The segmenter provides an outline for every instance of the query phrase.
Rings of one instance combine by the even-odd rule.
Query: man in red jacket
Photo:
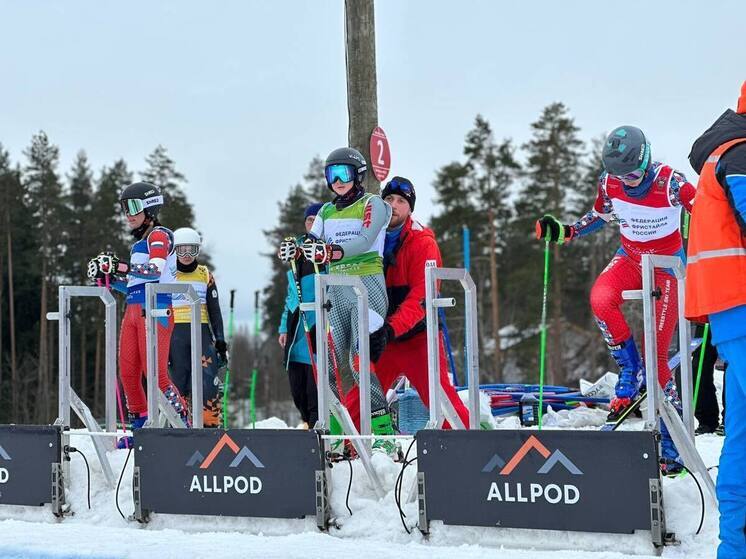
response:
[[[384,270],[389,304],[384,326],[386,334],[383,341],[387,345],[375,365],[375,371],[384,390],[388,389],[400,375],[405,375],[417,392],[425,405],[429,406],[427,350],[427,339],[425,324],[425,263],[433,259],[438,267],[442,266],[441,254],[433,232],[412,218],[416,197],[414,188],[410,180],[400,177],[395,177],[386,184],[381,196],[392,208],[392,217],[387,229],[384,251]],[[468,410],[457,394],[448,377],[446,356],[442,336],[439,341],[441,384],[464,425],[469,426]],[[346,397],[346,404],[355,423],[359,425],[359,393],[356,386]]]

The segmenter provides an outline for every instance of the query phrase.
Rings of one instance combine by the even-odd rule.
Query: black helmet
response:
[[[153,184],[148,182],[135,182],[125,187],[122,191],[119,198],[120,204],[124,212],[130,215],[134,215],[144,210],[146,217],[157,221],[159,211],[163,205],[164,201],[160,188]]]
[[[343,147],[334,150],[327,156],[325,164],[325,173],[328,185],[331,185],[333,181],[330,182],[328,171],[329,167],[335,165],[348,165],[353,167],[355,171],[354,181],[355,185],[360,186],[364,179],[367,169],[367,164],[363,155],[358,151],[352,148]]]
[[[632,126],[621,126],[612,131],[607,138],[602,155],[602,159],[605,170],[611,175],[622,177],[640,171],[645,171],[651,162],[651,148],[644,134],[639,128]]]

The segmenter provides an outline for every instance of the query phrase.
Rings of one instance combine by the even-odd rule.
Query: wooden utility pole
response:
[[[349,121],[348,136],[349,146],[359,150],[364,156],[368,164],[368,170],[364,184],[367,191],[380,192],[380,184],[373,174],[371,166],[370,135],[378,123],[376,62],[375,47],[375,31],[374,0],[345,0],[345,31],[348,114]]]
[[[494,210],[491,207],[488,211],[488,217],[490,225],[490,272],[492,319],[492,334],[494,347],[493,358],[494,373],[496,382],[502,383],[501,358],[500,338],[499,331],[500,327],[499,316],[498,281],[496,253],[496,234]]]

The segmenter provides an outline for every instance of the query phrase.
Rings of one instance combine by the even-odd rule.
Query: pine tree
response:
[[[23,176],[30,212],[30,226],[37,233],[39,244],[37,259],[37,265],[41,275],[40,290],[38,373],[36,420],[46,422],[51,414],[51,384],[54,367],[51,355],[50,330],[45,316],[49,307],[49,298],[62,271],[60,265],[65,249],[65,240],[62,226],[67,217],[63,203],[62,188],[57,172],[59,149],[49,142],[47,135],[43,131],[33,136],[30,146],[24,152],[28,160]]]
[[[160,187],[164,197],[164,207],[160,212],[159,219],[164,225],[172,230],[182,227],[194,227],[195,218],[193,209],[186,196],[183,186],[186,182],[184,175],[176,170],[175,163],[170,157],[165,147],[158,145],[146,159],[147,168],[141,175],[143,180],[150,182]]]
[[[542,290],[543,262],[541,255],[541,244],[531,239],[534,229],[534,221],[544,214],[551,214],[564,221],[570,219],[568,204],[571,198],[570,194],[579,184],[583,144],[578,137],[579,129],[569,115],[568,109],[561,103],[553,103],[544,109],[539,119],[531,125],[533,136],[523,147],[527,151],[526,184],[516,204],[517,216],[513,227],[520,232],[514,239],[517,250],[524,250],[532,259],[528,277],[523,278],[530,293],[540,294]],[[564,278],[569,274],[563,263],[562,252],[564,248],[554,244],[552,250],[550,303],[547,360],[548,381],[553,384],[565,382],[566,371],[563,361],[563,354],[567,341],[564,336],[563,293]],[[537,312],[535,321],[541,315]]]
[[[97,226],[95,238],[93,242],[94,252],[112,251],[120,257],[126,259],[129,255],[129,246],[132,240],[128,233],[128,227],[119,203],[119,197],[123,188],[132,182],[132,174],[123,160],[118,160],[110,167],[105,167],[101,170],[97,183],[97,187],[93,197],[92,210],[93,219]]]

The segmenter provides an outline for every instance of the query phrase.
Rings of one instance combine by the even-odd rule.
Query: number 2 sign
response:
[[[371,134],[370,141],[370,152],[372,161],[371,163],[374,175],[378,181],[384,181],[389,174],[391,163],[391,156],[389,143],[385,133],[381,127],[375,127]]]

